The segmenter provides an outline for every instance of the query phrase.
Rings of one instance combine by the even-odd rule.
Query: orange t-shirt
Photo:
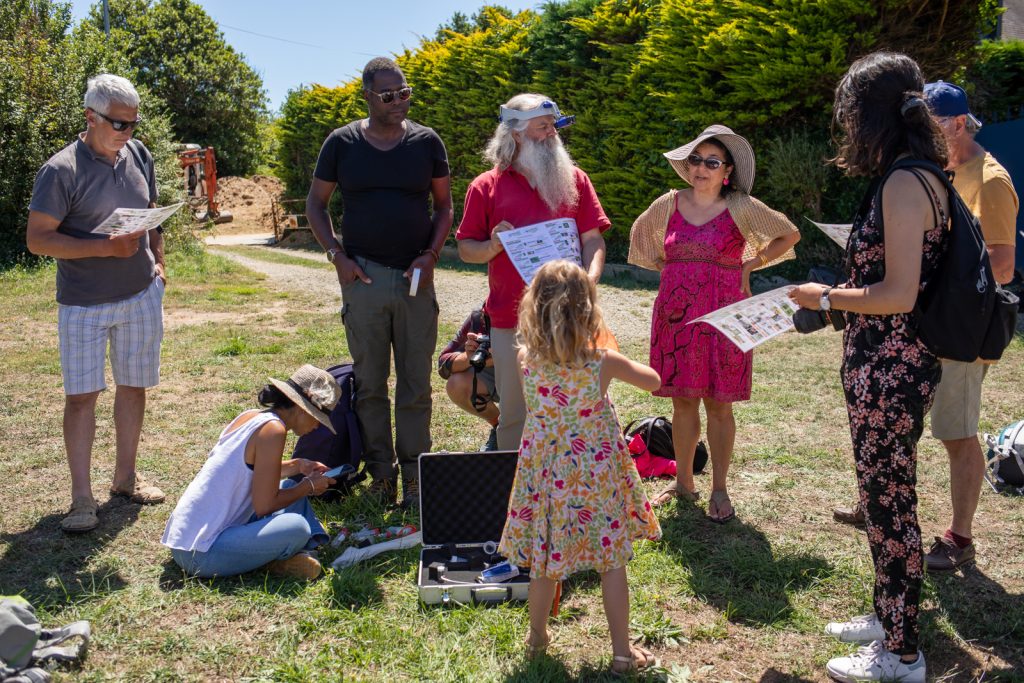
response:
[[[989,245],[1014,245],[1016,233],[1016,218],[1019,206],[1019,201],[1008,173],[990,153],[986,152],[954,168],[953,185],[970,209],[979,219],[985,242]]]

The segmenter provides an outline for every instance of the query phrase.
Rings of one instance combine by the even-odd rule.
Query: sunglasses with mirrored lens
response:
[[[379,97],[382,103],[387,104],[393,102],[396,96],[402,101],[410,99],[413,90],[412,87],[407,86],[397,90],[391,91],[391,90],[378,93],[368,89],[368,92]]]
[[[109,122],[113,130],[120,132],[127,130],[135,129],[142,121],[142,116],[133,121],[124,121],[113,119],[98,111],[94,110],[92,111],[105,120]]]
[[[692,154],[687,157],[688,164],[695,167],[703,163],[705,167],[711,170],[716,170],[722,166],[725,162],[719,159],[713,158],[703,158],[696,154]]]

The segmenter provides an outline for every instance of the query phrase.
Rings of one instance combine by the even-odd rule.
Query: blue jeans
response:
[[[186,573],[203,578],[230,576],[252,571],[272,561],[290,558],[301,550],[316,548],[329,540],[329,536],[315,514],[307,497],[302,497],[287,507],[261,518],[254,516],[246,524],[227,528],[220,533],[210,548],[205,552],[171,549],[173,559]],[[297,484],[293,480],[283,480],[280,489],[291,488]]]

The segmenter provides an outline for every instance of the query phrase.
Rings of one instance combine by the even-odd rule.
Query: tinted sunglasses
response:
[[[378,93],[371,90],[366,91],[379,97],[381,102],[385,104],[393,102],[396,96],[402,101],[410,99],[413,90],[412,87],[407,86],[397,90],[390,90]]]
[[[716,170],[726,163],[720,159],[712,158],[703,158],[696,154],[692,154],[687,157],[687,163],[691,166],[697,167],[703,163],[705,167],[711,170]]]
[[[113,130],[120,132],[127,130],[135,129],[142,121],[142,116],[133,121],[125,121],[113,119],[102,113],[94,109],[91,110],[100,117],[109,122]]]

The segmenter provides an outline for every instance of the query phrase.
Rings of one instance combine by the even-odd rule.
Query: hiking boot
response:
[[[366,495],[370,496],[383,505],[391,505],[395,504],[397,497],[397,480],[388,478],[374,478],[366,489]]]
[[[131,502],[142,504],[157,504],[162,503],[165,499],[165,494],[157,487],[151,484],[140,474],[136,472],[129,486],[120,488],[111,487],[110,492],[111,496],[120,496],[128,498]]]
[[[973,542],[961,549],[954,541],[936,535],[934,543],[924,558],[926,570],[932,572],[952,571],[963,565],[973,562],[976,556],[975,546]]]
[[[95,500],[91,497],[74,498],[68,514],[60,521],[60,528],[67,533],[83,533],[95,529],[99,523],[97,514],[98,506]]]
[[[926,683],[926,670],[924,656],[919,650],[916,662],[904,663],[899,655],[889,652],[879,640],[868,646],[859,648],[853,655],[830,659],[826,666],[828,674],[835,680],[845,683],[856,683],[880,681],[910,683]]]
[[[419,511],[419,491],[418,478],[413,477],[407,478],[403,477],[403,496],[400,507],[406,510],[411,509]]]
[[[858,643],[868,643],[885,640],[885,630],[874,613],[854,618],[846,622],[830,622],[825,629],[826,634],[831,635],[841,642]]]
[[[833,514],[834,520],[840,523],[851,525],[861,529],[865,528],[866,522],[865,514],[859,502],[850,507],[839,507],[833,508]]]
[[[322,568],[318,560],[313,557],[307,552],[300,552],[286,560],[276,560],[266,565],[268,572],[276,575],[307,580],[314,580],[320,575]]]
[[[497,430],[496,426],[491,426],[488,438],[482,449],[485,452],[498,450],[497,437]]]

